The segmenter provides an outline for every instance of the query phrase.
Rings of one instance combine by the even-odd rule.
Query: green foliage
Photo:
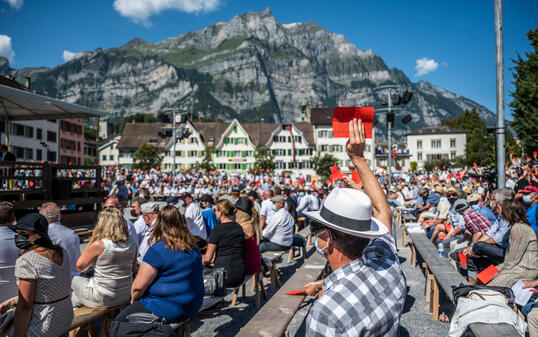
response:
[[[439,169],[444,170],[451,166],[451,164],[450,160],[446,159],[439,159],[441,160],[426,161],[424,164],[424,169],[429,172],[433,171],[436,167]]]
[[[95,164],[95,159],[89,156],[84,156],[84,160],[83,161],[84,165],[95,165],[96,163]]]
[[[312,157],[310,161],[313,168],[318,176],[322,177],[324,180],[328,178],[330,174],[330,168],[338,162],[337,158],[330,154],[324,154],[322,157],[321,154],[317,154],[316,156]]]
[[[417,170],[418,164],[416,161],[411,161],[410,164],[412,170],[415,171]]]
[[[466,155],[464,160],[460,160],[459,164],[463,164],[470,167],[475,161],[478,165],[485,166],[494,165],[496,161],[496,151],[495,146],[496,142],[496,138],[486,138],[487,131],[485,122],[481,120],[477,111],[474,109],[471,111],[466,110],[462,115],[451,119],[447,119],[443,121],[443,125],[447,125],[449,127],[466,131],[467,135],[466,142]],[[509,130],[506,130],[506,138],[505,147],[507,152],[513,151],[515,154],[519,154],[519,148],[513,136]]]
[[[148,170],[154,167],[159,166],[161,162],[161,158],[159,150],[149,143],[145,143],[140,147],[138,148],[133,157],[134,169]]]
[[[136,113],[136,114],[125,117],[120,123],[116,124],[115,125],[115,131],[120,134],[122,133],[125,126],[125,124],[132,122],[141,123],[156,123],[160,122],[158,118],[150,114],[140,113]]]
[[[206,172],[214,171],[215,170],[215,166],[213,162],[213,157],[214,149],[206,144],[204,151],[203,152],[203,158],[201,162],[196,163],[195,168],[203,171]]]
[[[86,139],[95,140],[96,140],[97,132],[96,130],[91,128],[86,128],[85,126],[84,131],[84,136]]]
[[[263,146],[257,149],[254,155],[255,160],[254,165],[254,170],[258,170],[261,169],[265,171],[268,170],[274,170],[276,166],[274,161],[275,155],[271,153]]]
[[[523,59],[519,54],[513,62],[516,64],[513,68],[514,83],[516,90],[511,94],[514,99],[510,104],[514,112],[514,120],[511,126],[516,132],[523,146],[524,151],[528,156],[534,151],[538,150],[538,26],[533,30],[529,31],[527,35],[534,50],[526,53],[527,60]]]

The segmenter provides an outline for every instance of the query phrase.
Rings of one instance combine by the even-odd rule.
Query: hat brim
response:
[[[327,221],[320,216],[320,211],[311,211],[303,213],[312,220],[320,223],[328,227],[347,234],[358,237],[369,238],[374,238],[381,237],[388,233],[387,227],[379,220],[373,217],[371,219],[371,230],[367,231],[357,231],[347,228],[338,225]]]

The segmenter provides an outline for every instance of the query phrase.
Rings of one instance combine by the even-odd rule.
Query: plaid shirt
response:
[[[479,212],[470,208],[464,212],[463,216],[466,225],[466,229],[470,231],[473,235],[479,232],[484,233],[488,233],[491,224],[487,218]]]
[[[399,263],[394,240],[390,234],[386,234],[384,237],[373,239],[365,249],[361,258],[353,261],[336,270],[323,281],[323,290],[327,292],[313,304],[308,315],[306,324],[307,328],[306,336],[398,336],[399,320],[404,306],[406,294],[406,277]]]

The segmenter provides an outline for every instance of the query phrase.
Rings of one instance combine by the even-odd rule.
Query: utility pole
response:
[[[176,141],[177,143],[176,134],[176,108],[173,108],[173,134],[173,163],[172,178],[173,176],[172,187],[175,183],[176,173]]]
[[[387,160],[388,184],[390,190],[391,182],[391,170],[392,162],[391,158],[392,152],[392,144],[391,140],[392,136],[392,123],[394,119],[392,115],[392,105],[391,90],[392,89],[388,88],[388,112],[386,116],[387,120],[388,142],[388,156]]]
[[[503,35],[503,4],[502,0],[494,0],[495,11],[495,39],[496,61],[496,104],[497,116],[496,135],[497,137],[496,142],[497,152],[496,150],[497,168],[497,188],[504,188],[506,183],[505,168],[505,132],[504,109],[504,58]]]

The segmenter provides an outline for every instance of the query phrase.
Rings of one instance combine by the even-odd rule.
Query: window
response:
[[[454,151],[453,150],[450,154],[450,159],[455,159],[456,157],[456,152]]]
[[[27,127],[29,126],[25,127],[25,135],[26,137],[33,138],[33,131],[34,131],[33,127]]]
[[[455,148],[456,146],[456,140],[457,139],[454,138],[450,139],[450,146],[451,148]]]
[[[107,160],[107,156],[106,155],[102,155],[102,161],[106,161]]]
[[[38,160],[42,160],[43,159],[42,156],[42,150],[40,149],[36,149],[36,158],[34,159]]]
[[[417,149],[422,149],[422,140],[417,140]]]
[[[294,141],[297,142],[302,142],[302,136],[294,136]]]
[[[420,153],[417,153],[417,159],[418,161],[422,161],[422,153],[418,152]]]
[[[436,140],[431,140],[431,148],[440,148],[441,146],[441,140],[439,139],[434,139]]]
[[[328,145],[320,145],[318,148],[320,152],[324,152],[328,151]]]
[[[109,155],[109,160],[112,161],[114,160],[114,155]]]
[[[57,139],[57,135],[56,132],[51,131],[47,131],[47,141],[50,142],[57,142],[56,137]]]

